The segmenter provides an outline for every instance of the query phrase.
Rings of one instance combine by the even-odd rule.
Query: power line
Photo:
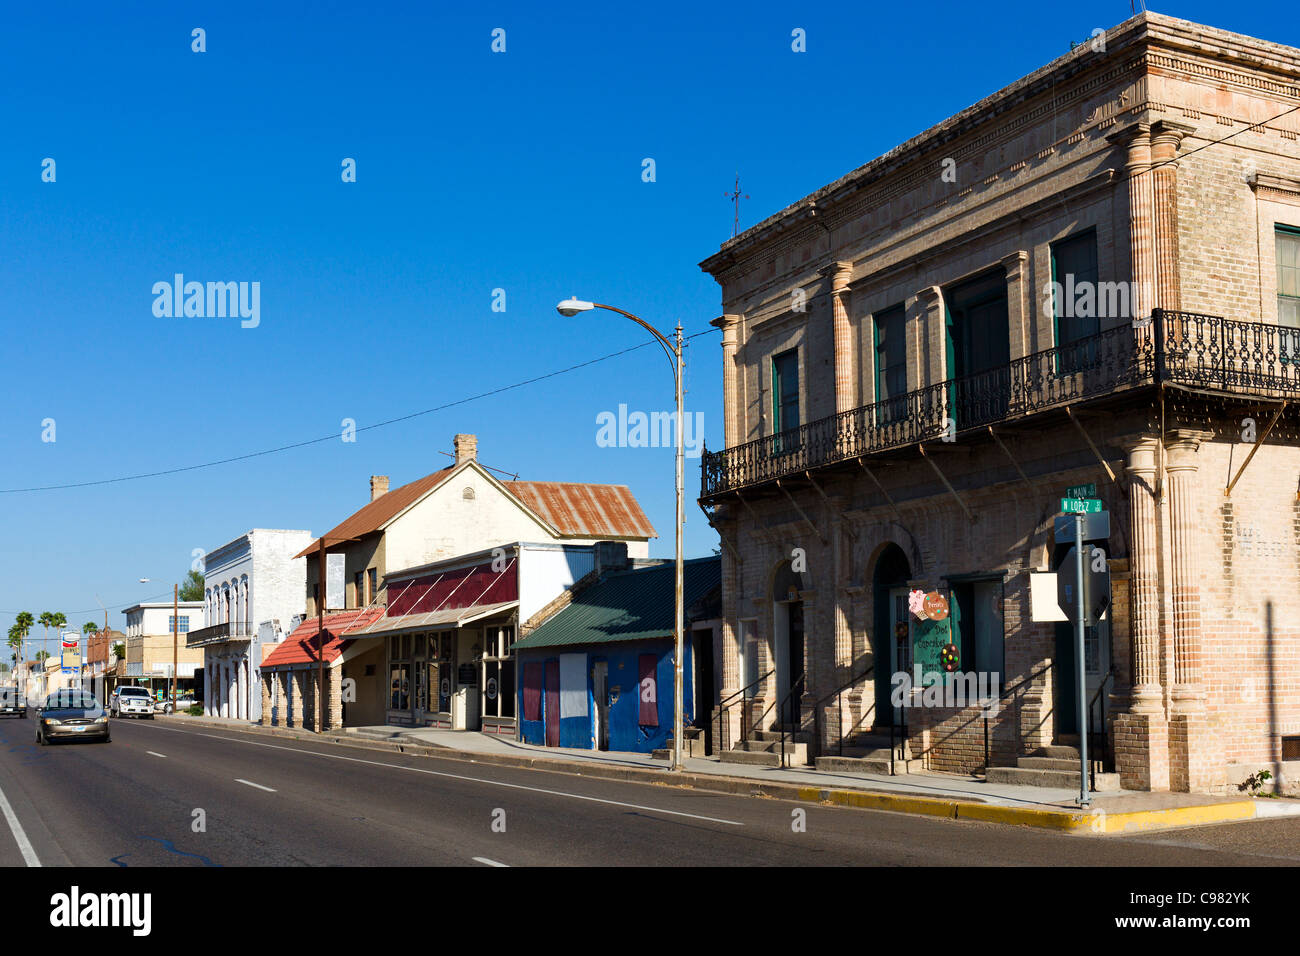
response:
[[[223,459],[169,469],[96,480],[55,485],[0,489],[0,494],[27,493],[90,487],[171,475],[242,461],[339,439],[338,432],[326,436],[310,439]],[[558,370],[441,405],[358,428],[358,432],[374,430],[520,388],[624,355],[657,343],[651,341],[630,347]],[[711,334],[716,330],[710,329],[689,335],[687,339]]]

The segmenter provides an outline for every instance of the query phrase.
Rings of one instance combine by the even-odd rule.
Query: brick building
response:
[[[895,757],[954,773],[1012,766],[1048,746],[1076,743],[1081,730],[1069,626],[1031,619],[1030,574],[1059,566],[1052,524],[1067,487],[1094,483],[1112,522],[1103,548],[1112,574],[1113,607],[1087,635],[1086,690],[1092,745],[1128,789],[1221,791],[1265,766],[1300,787],[1300,659],[1300,373],[1300,50],[1144,12],[745,231],[701,264],[721,285],[725,449],[704,456],[700,504],[723,539],[723,631],[715,652],[723,673],[720,697],[748,700],[723,722],[732,741],[781,722],[797,726],[813,760],[846,742],[871,747],[893,735]],[[1000,707],[986,722],[981,707],[894,707],[890,683],[922,647],[908,595],[938,590],[952,610],[944,625],[965,670],[998,676]]]

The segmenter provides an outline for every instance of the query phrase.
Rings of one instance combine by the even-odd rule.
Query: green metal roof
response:
[[[613,572],[577,594],[572,602],[529,635],[512,646],[517,649],[526,649],[634,641],[673,636],[675,626],[674,598],[675,584],[675,563],[669,562],[654,567]],[[684,566],[684,603],[688,613],[693,605],[720,587],[721,560],[715,556],[685,561]]]

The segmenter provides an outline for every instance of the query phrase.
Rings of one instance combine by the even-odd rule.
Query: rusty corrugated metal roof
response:
[[[644,538],[657,537],[657,533],[627,486],[562,482],[512,481],[503,486],[527,507],[554,527],[562,534],[571,536]]]

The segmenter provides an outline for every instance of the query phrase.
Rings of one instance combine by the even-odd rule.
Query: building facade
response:
[[[522,677],[518,687],[519,739],[535,745],[613,751],[653,753],[671,747],[675,705],[675,608],[676,567],[672,561],[622,563],[598,573],[587,585],[575,589],[562,608],[534,616],[535,625],[515,646]],[[714,640],[711,622],[701,621],[690,610],[710,603],[720,589],[720,560],[713,556],[684,562],[683,599],[688,610],[683,648],[683,726],[707,733],[708,716],[695,707],[695,686],[711,687],[708,663],[695,653],[697,646],[711,656]]]
[[[704,455],[700,504],[723,539],[722,697],[749,695],[754,729],[785,724],[803,734],[811,761],[841,744],[907,739],[896,756],[953,773],[1010,769],[1047,745],[1077,744],[1083,732],[1126,789],[1220,791],[1267,766],[1293,790],[1300,782],[1300,687],[1300,418],[1293,402],[1300,393],[1300,51],[1150,13],[1135,17],[758,224],[701,264],[721,285],[725,449]],[[1103,555],[1113,584],[1110,610],[1087,634],[1082,708],[1069,626],[1033,618],[1030,575],[1057,570],[1065,554],[1052,529],[1068,489],[1090,487],[1111,518],[1110,536],[1087,545]],[[960,655],[960,672],[997,678],[999,707],[896,705],[893,679],[947,643]],[[923,622],[910,606],[914,592],[937,593],[950,611],[937,626]],[[732,741],[749,733],[733,707],[726,730]]]
[[[258,670],[268,652],[291,632],[302,617],[307,560],[296,554],[313,539],[307,530],[254,529],[204,555],[205,609],[206,627],[189,632],[188,647],[202,650],[203,703],[205,715],[260,722],[262,701]]]
[[[294,649],[278,650],[263,662],[263,699],[275,707],[275,721],[292,711],[292,673],[319,659],[318,610],[324,603],[326,663],[332,665],[327,712],[350,725],[383,724],[476,727],[482,722],[501,733],[515,734],[514,693],[501,697],[501,682],[514,680],[511,646],[521,606],[529,614],[590,570],[597,541],[621,545],[627,553],[644,556],[655,532],[628,487],[570,482],[501,481],[478,462],[476,436],[458,434],[453,465],[391,490],[386,476],[371,476],[369,502],[297,554],[306,560],[306,618],[290,638]],[[488,681],[495,678],[498,693],[488,697]],[[316,710],[296,710],[310,722]]]
[[[126,657],[123,677],[126,683],[149,688],[157,701],[170,697],[173,671],[175,671],[177,695],[195,692],[203,663],[202,649],[187,646],[188,633],[204,626],[205,605],[204,601],[181,601],[174,616],[178,626],[173,632],[174,602],[141,603],[125,609],[126,623]]]

